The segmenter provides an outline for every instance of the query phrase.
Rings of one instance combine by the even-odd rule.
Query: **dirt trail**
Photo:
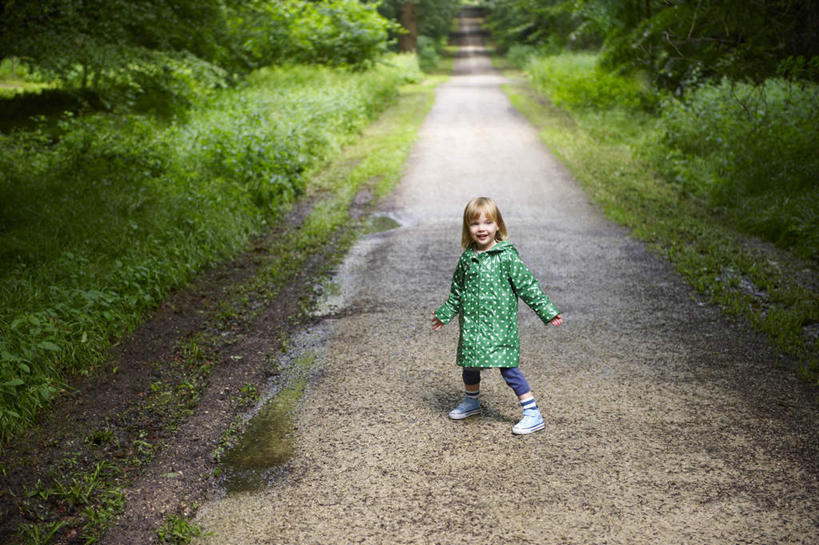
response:
[[[788,371],[775,369],[775,355],[760,337],[701,302],[670,267],[601,216],[502,93],[499,77],[478,43],[461,48],[453,79],[439,89],[436,104],[426,121],[400,187],[385,206],[404,227],[361,239],[338,272],[339,294],[326,302],[323,321],[295,343],[317,357],[320,375],[309,388],[296,416],[298,451],[278,479],[260,492],[231,495],[202,505],[197,521],[215,535],[204,542],[224,544],[458,543],[507,544],[819,543],[819,442],[813,394]],[[512,241],[566,317],[563,328],[546,328],[523,304],[521,312],[522,364],[546,419],[547,429],[527,437],[509,433],[521,410],[498,373],[485,373],[482,388],[483,415],[455,423],[446,414],[461,399],[460,373],[454,362],[458,326],[453,323],[437,334],[429,329],[428,313],[444,300],[459,252],[459,216],[466,201],[475,195],[492,195],[502,208]]]

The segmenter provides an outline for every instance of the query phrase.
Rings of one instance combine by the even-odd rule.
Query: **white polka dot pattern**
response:
[[[520,347],[517,320],[518,296],[546,323],[560,313],[540,288],[536,279],[523,262],[514,246],[507,241],[500,241],[488,251],[477,254],[470,248],[461,255],[455,270],[449,296],[446,302],[434,312],[443,323],[447,323],[459,314],[460,334],[458,347],[457,364],[464,367],[518,367]]]

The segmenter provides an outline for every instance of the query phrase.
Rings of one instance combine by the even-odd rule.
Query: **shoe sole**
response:
[[[461,413],[452,413],[454,412],[449,413],[449,418],[455,420],[465,419],[466,418],[480,413],[480,409],[476,409]]]
[[[520,435],[530,434],[545,428],[545,423],[541,423],[533,427],[524,429],[513,427],[512,432],[513,434]]]

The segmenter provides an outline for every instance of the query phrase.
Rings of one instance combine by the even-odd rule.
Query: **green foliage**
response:
[[[151,117],[97,115],[81,118],[65,117],[55,129],[44,125],[34,130],[0,137],[0,330],[0,422],[4,441],[31,420],[59,389],[67,373],[86,372],[104,357],[111,341],[131,329],[146,311],[156,305],[169,290],[184,283],[203,268],[234,253],[305,189],[304,173],[335,153],[395,97],[398,86],[419,74],[413,57],[395,57],[364,72],[314,67],[271,68],[255,72],[241,88],[219,92],[205,105],[188,113],[188,122],[164,126]]]
[[[331,65],[359,66],[371,62],[386,51],[387,30],[393,27],[378,14],[374,6],[363,4],[357,0],[331,0],[323,3],[305,3],[303,9],[307,8],[298,24],[293,27],[291,40],[300,46],[301,51],[296,53],[295,58],[297,62],[315,62]]]
[[[191,542],[195,538],[204,535],[203,530],[200,525],[190,522],[183,518],[173,514],[169,514],[166,518],[164,523],[156,532],[159,543],[163,545],[185,545]]]
[[[815,153],[819,135],[819,85],[771,78],[759,86],[725,80],[719,83],[704,84],[679,98],[668,95],[658,103],[659,92],[637,79],[614,74],[599,67],[596,55],[585,53],[567,53],[549,56],[537,56],[530,47],[522,46],[510,50],[531,74],[534,83],[557,105],[576,111],[594,111],[659,112],[657,123],[659,138],[641,140],[640,152],[665,178],[687,192],[705,200],[711,209],[729,218],[746,232],[791,249],[800,257],[819,259],[819,156]]]
[[[544,90],[555,104],[572,109],[599,109],[622,108],[629,111],[652,110],[656,104],[656,93],[650,86],[633,76],[622,76],[600,69],[597,64],[597,55],[589,53],[565,53],[560,55],[532,57],[529,49],[515,49],[516,58],[529,58],[525,68],[532,78],[536,86]]]
[[[500,50],[504,52],[515,44],[531,45],[550,53],[557,53],[562,49],[596,49],[603,44],[603,63],[606,69],[646,73],[652,82],[664,89],[681,91],[705,80],[719,80],[725,76],[738,80],[751,79],[757,82],[776,75],[818,80],[816,53],[819,48],[819,34],[815,30],[819,22],[819,3],[784,0],[673,0],[489,0],[491,30]]]
[[[819,140],[819,87],[815,84],[795,84],[781,79],[769,79],[761,87],[724,80],[717,84],[704,85],[686,94],[683,100],[669,99],[663,103],[661,119],[662,135],[660,142],[648,149],[648,156],[665,177],[678,183],[682,188],[708,200],[711,206],[726,213],[747,231],[783,246],[792,248],[802,257],[819,258],[819,156],[816,151]]]
[[[450,32],[452,21],[458,10],[460,4],[459,0],[412,0],[417,18],[416,29],[419,36],[426,36],[436,42],[447,38]],[[378,3],[378,11],[385,17],[396,22],[400,20],[401,6],[407,1],[403,0],[383,0]],[[393,37],[397,31],[399,27],[394,27],[392,31]]]
[[[536,46],[542,51],[556,53],[565,47],[580,49],[598,46],[602,41],[601,37],[586,24],[578,11],[578,5],[583,3],[572,0],[543,0],[534,2],[527,0],[494,0],[487,3],[491,11],[488,20],[490,30],[500,52],[506,52],[516,44]]]
[[[234,81],[233,75],[272,64],[299,63],[362,68],[370,65],[386,51],[388,34],[393,25],[377,13],[375,6],[352,0],[211,0],[204,2],[189,0],[143,0],[136,2],[125,0],[24,0],[0,4],[0,59],[10,57],[21,58],[45,78],[68,90],[93,91],[103,109],[175,114],[184,111],[199,96]]]
[[[536,46],[520,44],[513,44],[508,49],[506,53],[506,58],[515,66],[523,70],[529,63],[533,56],[538,55],[539,51]]]
[[[695,85],[702,79],[718,80],[726,76],[736,80],[749,79],[760,82],[777,74],[780,63],[791,57],[815,55],[819,45],[819,38],[815,30],[819,17],[819,4],[814,2],[722,0],[704,0],[696,2],[648,3],[651,7],[638,16],[616,26],[607,36],[603,59],[606,66],[614,68],[637,68],[650,74],[657,85],[666,89],[679,90]]]
[[[199,2],[188,0],[131,2],[127,0],[24,0],[3,3],[0,15],[0,57],[20,57],[51,79],[57,78],[67,86],[107,91],[123,86],[131,90],[138,85],[168,85],[182,66],[195,69],[206,59],[210,59],[217,47],[212,38],[218,35],[212,30],[220,26],[223,12],[221,1]],[[173,83],[167,91],[174,92]]]
[[[246,2],[233,9],[228,20],[228,41],[233,45],[225,53],[223,63],[234,67],[257,68],[271,64],[292,63],[316,63],[334,66],[349,66],[360,68],[371,64],[386,50],[388,34],[396,26],[379,15],[374,6],[353,0],[324,0],[317,2],[305,0],[287,0],[271,2]]]
[[[703,200],[695,198],[654,171],[653,166],[640,158],[641,150],[654,145],[662,130],[661,119],[651,115],[630,113],[621,109],[567,111],[553,106],[526,86],[519,85],[511,91],[513,103],[540,128],[543,140],[571,170],[583,187],[611,219],[629,227],[635,237],[644,240],[668,259],[695,289],[709,297],[728,313],[746,317],[754,327],[767,334],[776,348],[796,361],[799,374],[815,384],[819,374],[815,325],[819,320],[819,296],[816,289],[816,266],[796,258],[785,251],[742,235],[735,222],[726,220],[725,215],[714,213]]]
[[[419,35],[417,43],[417,53],[419,66],[423,71],[428,72],[437,68],[441,60],[441,54],[444,49],[444,44],[443,39],[437,41],[425,35]]]

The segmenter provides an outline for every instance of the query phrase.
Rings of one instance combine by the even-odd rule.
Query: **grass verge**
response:
[[[438,74],[421,83],[401,87],[397,102],[383,113],[356,141],[341,150],[335,160],[306,174],[307,193],[296,205],[311,209],[303,221],[289,225],[273,224],[268,234],[255,240],[247,249],[253,273],[236,282],[231,278],[212,291],[220,296],[206,305],[197,334],[178,340],[174,354],[156,364],[150,383],[124,409],[104,418],[105,425],[89,432],[75,430],[75,424],[59,426],[78,438],[49,438],[32,446],[32,450],[63,449],[50,466],[20,450],[20,460],[3,459],[0,470],[5,477],[8,464],[22,465],[31,482],[7,486],[0,496],[3,519],[16,519],[16,534],[10,543],[27,545],[48,542],[97,542],[125,508],[123,492],[146,468],[185,418],[197,411],[204,389],[211,388],[220,372],[220,356],[253,328],[264,309],[277,308],[295,297],[299,311],[287,316],[292,326],[304,323],[316,294],[312,287],[321,283],[364,229],[367,212],[397,184],[416,133],[434,100],[434,89],[444,78]],[[156,536],[165,543],[185,543],[200,530],[187,522],[188,508],[177,506],[177,513],[166,513]],[[257,402],[263,384],[247,383],[234,391],[223,410],[234,413],[236,421]],[[241,425],[227,430],[222,447],[226,448],[240,436]],[[288,406],[297,402],[302,389],[285,390]],[[287,350],[287,327],[272,342],[280,343],[279,350]],[[290,290],[295,281],[302,289]]]
[[[307,189],[307,176],[340,152],[393,101],[401,85],[421,78],[414,56],[397,55],[362,73],[308,66],[268,68],[253,73],[243,85],[222,91],[187,114],[189,118],[168,126],[149,116],[95,115],[61,119],[57,133],[44,126],[0,136],[0,307],[0,443],[24,429],[64,386],[68,376],[88,373],[105,359],[111,344],[129,331],[172,290],[188,283],[196,274],[236,254]]]
[[[514,106],[538,128],[542,140],[571,171],[578,181],[609,218],[631,229],[633,234],[670,261],[692,286],[718,304],[730,315],[746,317],[754,327],[766,333],[781,354],[778,364],[793,364],[801,378],[819,385],[819,361],[817,337],[819,320],[819,289],[815,267],[810,262],[798,259],[786,251],[742,234],[730,220],[710,210],[704,203],[669,184],[651,169],[635,152],[656,128],[656,120],[648,115],[620,110],[569,111],[555,106],[532,86],[529,80],[501,59],[495,60],[511,81],[504,88]]]

